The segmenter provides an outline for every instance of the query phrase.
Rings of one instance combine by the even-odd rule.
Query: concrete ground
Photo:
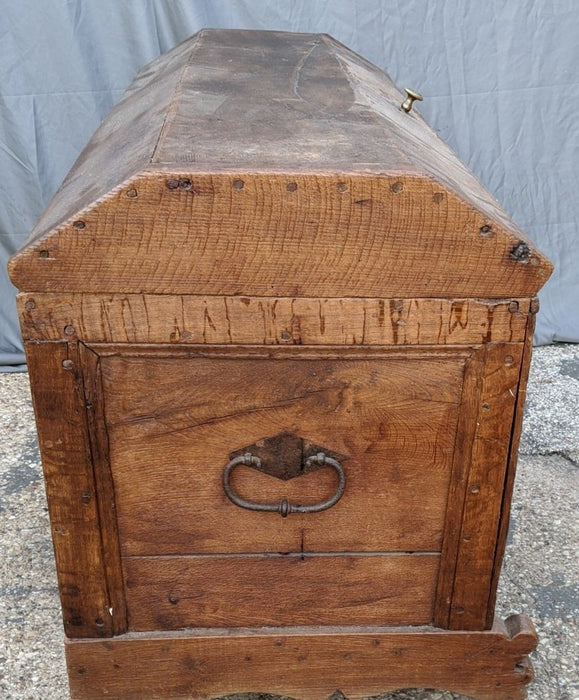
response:
[[[540,644],[533,656],[536,678],[529,689],[528,700],[579,700],[579,558],[578,554],[579,530],[579,345],[558,345],[535,349],[507,553],[500,585],[498,612],[503,617],[514,611],[530,614],[540,635]],[[0,700],[67,700],[68,693],[62,643],[62,631],[46,505],[42,483],[27,374],[0,374]],[[388,694],[392,700],[458,700],[459,696],[440,691],[414,690]]]

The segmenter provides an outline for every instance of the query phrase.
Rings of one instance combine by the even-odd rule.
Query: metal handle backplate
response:
[[[346,477],[342,466],[337,460],[321,452],[307,458],[305,465],[306,469],[315,466],[321,467],[328,466],[335,470],[338,475],[338,485],[333,495],[325,501],[311,505],[292,504],[285,498],[278,504],[261,503],[245,500],[235,493],[230,482],[232,472],[241,465],[258,469],[262,467],[260,458],[248,452],[230,459],[223,472],[222,477],[223,489],[229,500],[239,507],[253,511],[278,512],[283,518],[292,513],[314,513],[323,511],[335,505],[343,495],[346,483]]]

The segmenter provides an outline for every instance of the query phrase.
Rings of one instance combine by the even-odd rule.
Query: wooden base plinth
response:
[[[285,695],[306,700],[325,699],[337,690],[348,698],[371,696],[406,687],[424,687],[450,690],[481,700],[519,700],[526,697],[526,686],[534,676],[527,656],[537,645],[537,636],[529,619],[518,614],[504,621],[496,620],[490,631],[447,631],[428,627],[412,628],[284,628],[253,630],[195,630],[171,633],[129,634],[107,640],[67,640],[66,650],[72,699],[81,700],[104,698],[111,700],[189,698],[209,698],[236,693],[256,692]]]

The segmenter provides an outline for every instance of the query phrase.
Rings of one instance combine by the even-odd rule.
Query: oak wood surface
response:
[[[474,438],[477,428],[478,408],[480,403],[484,369],[486,346],[482,346],[466,360],[460,413],[458,421],[454,456],[450,481],[441,553],[441,563],[437,591],[434,624],[442,628],[448,628],[449,624],[450,608],[453,601],[453,592],[457,558],[459,548],[466,493],[466,486],[471,466]],[[485,598],[486,592],[481,590],[481,595]]]
[[[357,359],[341,348],[336,360],[328,360],[327,349],[310,350],[307,358],[295,359],[301,348],[279,348],[286,359],[244,358],[225,348],[225,355],[210,357],[179,357],[180,349],[153,350],[147,355],[101,356],[103,392],[122,552],[126,555],[189,554],[207,552],[440,551],[445,515],[466,352],[414,352]],[[222,488],[221,475],[232,454],[259,440],[289,432],[346,457],[343,464],[347,477],[346,493],[334,507],[317,514],[293,514],[284,519],[274,513],[252,513],[229,502]],[[305,504],[326,500],[337,487],[333,470],[320,470],[285,482],[242,467],[234,473],[233,485],[244,498],[278,504],[282,498]]]
[[[511,503],[517,464],[519,443],[522,431],[525,400],[527,384],[530,369],[536,316],[533,314],[529,316],[520,369],[520,373],[512,431],[507,470],[503,489],[500,519],[489,598],[487,618],[487,626],[492,625],[492,616],[494,612],[501,568],[506,546],[510,520]]]
[[[204,30],[145,68],[80,157],[64,185],[32,233],[33,242],[63,224],[86,219],[86,213],[98,208],[120,188],[138,205],[145,187],[132,179],[145,172],[165,171],[175,184],[172,193],[200,194],[197,173],[234,172],[234,187],[240,195],[253,189],[248,179],[257,172],[329,174],[342,194],[352,188],[349,175],[379,178],[387,172],[399,179],[387,183],[398,194],[413,189],[413,181],[428,194],[429,210],[422,224],[439,209],[445,211],[447,200],[460,203],[464,213],[442,225],[454,239],[463,237],[471,254],[461,256],[463,264],[477,257],[485,268],[493,250],[492,238],[509,239],[511,250],[522,241],[526,247],[524,265],[510,265],[538,288],[550,272],[550,264],[537,252],[489,194],[415,110],[408,115],[399,108],[403,97],[386,74],[326,35],[221,30]],[[464,221],[467,210],[481,218],[475,228],[489,227],[487,254],[481,258]],[[303,192],[315,193],[316,179],[307,177],[304,183],[288,177],[282,186],[298,200]],[[143,230],[139,219],[129,219],[118,211],[107,216],[117,231],[126,226],[135,231]],[[52,264],[37,267],[36,273],[67,264],[54,240],[48,249]],[[356,197],[357,208],[371,212],[380,208],[379,201],[360,192]],[[23,277],[17,263],[13,268],[14,280],[25,287],[33,280]],[[83,258],[68,261],[69,277],[78,271]],[[488,270],[505,266],[509,258],[491,261]],[[402,211],[411,216],[420,204],[402,205]],[[431,258],[433,249],[421,242],[423,258]],[[443,253],[451,267],[460,249],[447,256],[448,248]],[[94,243],[95,232],[90,226],[83,237]],[[84,252],[86,257],[95,252],[90,245]],[[420,225],[411,230],[414,235],[425,227]],[[68,230],[68,238],[76,239],[75,232]],[[535,271],[527,262],[537,263]]]
[[[39,344],[29,343],[25,345],[48,503],[65,632],[70,637],[91,637],[110,636],[117,625],[109,611],[112,605],[107,584],[105,563],[102,550],[99,515],[95,495],[95,483],[83,392],[76,345],[57,342]]]
[[[20,290],[19,307],[36,410],[66,630],[68,659],[74,698],[209,697],[237,692],[277,692],[305,698],[325,698],[336,690],[354,698],[414,685],[449,689],[487,700],[519,700],[531,675],[525,656],[537,640],[525,617],[490,625],[507,528],[537,292],[551,273],[551,265],[416,112],[403,113],[400,93],[385,74],[326,35],[205,30],[146,67],[88,145],[9,270]],[[222,490],[221,473],[233,453],[285,432],[340,455],[346,475],[346,493],[331,509],[314,514],[253,513],[233,504]],[[336,487],[336,475],[327,468],[284,482],[242,466],[231,476],[232,487],[247,500],[310,504],[327,499]],[[382,626],[431,623],[450,630]],[[121,635],[104,643],[89,638]]]
[[[71,692],[74,700],[168,700],[172,698],[208,698],[243,692],[272,693],[307,700],[324,700],[337,690],[348,698],[368,697],[407,687],[447,689],[481,700],[524,700],[527,686],[533,675],[527,656],[537,645],[537,637],[530,621],[523,616],[513,616],[504,622],[495,621],[492,630],[479,632],[438,631],[431,628],[329,628],[315,632],[304,628],[284,629],[240,630],[234,634],[221,630],[194,630],[172,633],[130,634],[107,641],[69,641],[66,646]]]
[[[187,175],[188,189],[167,187],[174,179],[160,172],[147,175],[112,193],[77,220],[28,246],[10,261],[11,281],[23,291],[114,293],[194,294],[289,297],[472,297],[489,298],[533,296],[549,276],[552,267],[534,248],[473,209],[433,180],[400,175],[270,174],[209,174]]]
[[[449,624],[451,629],[482,629],[489,624],[489,605],[494,596],[491,591],[496,549],[502,512],[501,512],[510,447],[521,362],[524,347],[522,343],[514,344],[490,344],[485,346],[485,360],[480,398],[477,407],[477,427],[472,447],[471,463],[466,488]]]
[[[90,294],[29,293],[18,297],[22,333],[27,340],[57,340],[79,338],[86,342],[201,344],[328,345],[467,345],[485,342],[522,341],[525,335],[530,299],[484,300],[478,299],[276,298],[150,295],[140,294]]]
[[[78,346],[78,362],[83,384],[87,424],[95,485],[95,499],[97,503],[103,564],[106,578],[109,603],[108,613],[112,619],[112,634],[120,634],[127,631],[126,609],[124,593],[124,585],[121,566],[114,486],[110,464],[108,435],[104,419],[103,395],[99,361],[99,357],[80,342]]]
[[[429,624],[432,619],[437,576],[440,556],[435,554],[348,555],[318,555],[302,554],[263,556],[252,556],[124,557],[123,566],[126,578],[126,595],[129,631],[181,629],[191,627],[220,627],[224,628],[301,625],[410,625]]]

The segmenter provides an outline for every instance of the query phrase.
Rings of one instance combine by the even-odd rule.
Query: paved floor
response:
[[[503,617],[512,612],[525,612],[533,618],[541,640],[533,658],[537,678],[529,690],[529,700],[579,700],[579,559],[578,555],[579,531],[578,507],[579,493],[579,346],[561,345],[535,349],[508,548],[500,588],[498,611]],[[62,633],[47,514],[42,482],[27,378],[26,374],[0,374],[0,700],[65,700],[69,697],[62,648]],[[460,697],[446,692],[416,690],[395,692],[385,697],[400,700],[448,700]]]

